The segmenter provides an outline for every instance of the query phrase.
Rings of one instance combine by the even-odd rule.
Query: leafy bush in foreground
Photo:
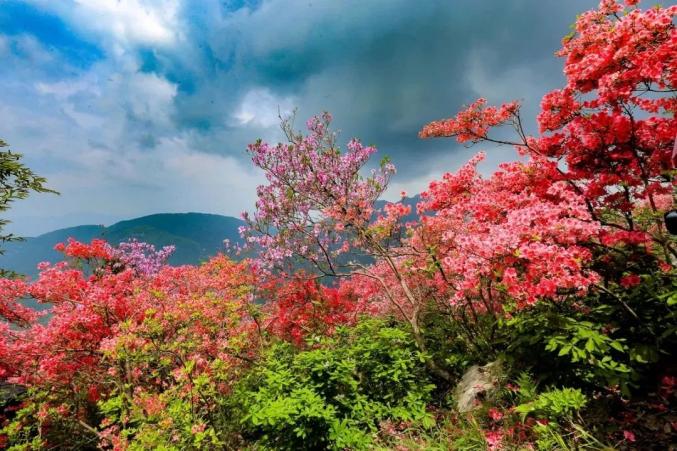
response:
[[[312,344],[311,350],[298,351],[286,343],[278,343],[269,350],[262,365],[245,378],[238,388],[238,395],[244,411],[243,425],[248,436],[272,449],[364,449],[371,443],[382,421],[393,420],[431,425],[433,421],[426,408],[433,387],[428,381],[422,358],[409,333],[399,325],[381,320],[363,320],[355,328],[340,328],[333,337],[322,337]]]

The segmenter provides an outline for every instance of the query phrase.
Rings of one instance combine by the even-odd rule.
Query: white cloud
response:
[[[49,64],[55,61],[54,55],[37,40],[33,36],[26,34],[20,34],[15,36],[2,36],[2,43],[0,43],[0,55],[9,58],[9,61],[3,61],[3,65],[8,63],[11,64],[11,60],[20,58],[35,66],[40,66]]]
[[[141,44],[156,45],[170,45],[180,37],[178,24],[179,0],[79,0],[65,1],[43,0],[32,0],[43,9],[51,10],[63,17],[69,18],[72,25],[82,31],[97,35],[107,41],[113,50]]]
[[[277,125],[280,121],[279,116],[285,117],[290,114],[294,107],[294,99],[290,97],[277,97],[269,90],[265,88],[256,88],[247,92],[233,115],[238,125],[252,125],[266,128]]]
[[[40,81],[35,84],[35,88],[38,93],[44,95],[50,95],[54,96],[56,100],[62,101],[77,93],[91,88],[84,79],[75,79],[77,80],[72,80],[52,82],[46,82]]]
[[[118,41],[151,44],[169,44],[176,38],[176,14],[179,2],[172,0],[145,2],[134,0],[77,0],[77,6],[82,9],[82,15],[89,19],[87,26],[93,29],[111,33],[116,37]]]
[[[137,118],[143,120],[150,120],[167,124],[169,123],[169,114],[171,111],[174,98],[177,92],[177,86],[169,81],[154,74],[136,73],[129,77],[121,87],[128,96],[126,96],[131,112]]]
[[[159,139],[158,146],[163,152],[151,152],[134,149],[97,149],[77,147],[78,160],[71,167],[40,173],[48,178],[50,186],[60,191],[61,195],[35,195],[15,205],[7,216],[10,220],[17,219],[16,224],[9,226],[11,230],[32,235],[46,232],[55,228],[77,225],[81,223],[101,222],[100,215],[115,219],[125,219],[158,212],[179,212],[196,211],[238,216],[240,212],[252,209],[255,201],[255,187],[264,182],[263,174],[255,170],[245,162],[226,156],[202,153],[192,148],[185,137]],[[36,224],[27,226],[27,218],[39,217],[55,219],[44,223],[43,228]]]

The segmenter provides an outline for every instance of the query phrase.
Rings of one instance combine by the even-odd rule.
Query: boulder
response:
[[[494,361],[483,366],[473,365],[466,371],[454,390],[454,395],[456,402],[456,407],[459,412],[467,412],[477,407],[486,396],[497,388],[503,375],[502,364],[498,361]]]
[[[0,407],[13,403],[20,402],[23,397],[27,391],[25,387],[19,385],[7,383],[3,381],[0,381]]]

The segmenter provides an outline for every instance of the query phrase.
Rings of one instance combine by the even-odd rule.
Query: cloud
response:
[[[294,106],[294,99],[290,97],[281,98],[277,97],[265,88],[254,88],[246,93],[233,115],[237,125],[242,126],[253,125],[263,128],[267,128],[278,125],[280,121],[280,117],[287,117],[293,112]]]
[[[28,3],[15,0],[4,0],[0,6],[0,29],[2,34],[14,38],[14,44],[9,46],[8,50],[19,57],[25,57],[26,53],[21,44],[30,43],[47,53],[53,53],[58,57],[64,58],[71,65],[81,68],[86,68],[103,57],[101,49],[97,46],[73,32],[72,28],[65,19],[44,9],[37,8]],[[31,41],[24,41],[28,36]]]
[[[235,216],[249,208],[255,202],[255,192],[252,188],[264,181],[262,175],[253,171],[239,160],[231,157],[194,151],[187,147],[184,139],[161,139],[158,145],[164,149],[162,159],[149,152],[127,152],[123,158],[118,158],[114,149],[89,149],[78,165],[49,174],[50,185],[61,192],[60,196],[43,194],[34,196],[27,202],[17,203],[12,212],[12,219],[30,235],[43,233],[54,228],[81,223],[110,223],[114,221],[143,215],[149,212],[169,212],[204,211]],[[39,217],[58,219],[58,222],[46,220],[44,225],[34,224]],[[96,205],[104,205],[101,210]]]
[[[45,11],[60,16],[82,34],[94,38],[105,43],[118,53],[124,47],[139,45],[170,45],[180,37],[180,30],[178,16],[179,1],[174,0],[67,0],[56,2],[49,0],[29,0],[31,4]]]
[[[62,193],[62,197],[39,196],[16,205],[15,216],[33,217],[35,212],[67,218],[70,211],[79,222],[87,210],[95,217],[110,215],[132,216],[163,211],[198,210],[234,214],[252,205],[255,187],[261,177],[249,165],[244,148],[256,139],[281,140],[277,115],[298,108],[299,128],[308,116],[329,109],[344,141],[355,135],[389,155],[400,168],[392,190],[414,193],[445,171],[456,169],[475,152],[445,140],[419,140],[416,133],[425,122],[450,115],[481,95],[493,103],[522,98],[527,124],[532,124],[541,95],[562,83],[561,64],[553,55],[577,13],[595,6],[597,0],[547,1],[485,1],[413,2],[406,0],[226,0],[63,0],[30,0],[21,3],[11,0],[0,3],[0,81],[6,89],[0,90],[0,136],[26,155],[28,163]],[[489,149],[485,171],[515,156],[511,149]]]

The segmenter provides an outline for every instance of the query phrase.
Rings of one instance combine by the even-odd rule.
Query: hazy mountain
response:
[[[100,225],[84,225],[57,230],[19,242],[5,244],[5,254],[0,256],[0,267],[32,276],[37,276],[36,265],[43,261],[55,262],[60,260],[63,255],[53,250],[55,244],[66,241],[70,237],[83,242],[88,242],[95,238],[102,238],[114,245],[133,238],[150,243],[156,246],[174,245],[176,249],[169,261],[171,265],[196,264],[223,250],[223,240],[228,239],[232,242],[240,242],[238,228],[245,223],[237,218],[213,214],[193,213],[179,213],[175,214],[156,214],[119,222],[107,227]],[[412,207],[412,213],[402,220],[406,222],[417,219],[415,205],[421,199],[417,196],[411,198],[405,198],[403,202]],[[382,209],[386,201],[378,201],[376,207]]]
[[[20,242],[5,244],[5,255],[0,256],[0,267],[33,276],[37,275],[36,266],[41,261],[55,262],[60,260],[61,254],[53,250],[54,245],[71,237],[80,241],[89,241],[95,238],[101,238],[113,244],[133,238],[150,243],[158,247],[172,244],[177,248],[168,263],[175,265],[198,263],[223,250],[223,240],[228,238],[232,242],[239,241],[238,227],[243,225],[243,221],[236,218],[212,214],[190,213],[180,214],[157,214],[119,222],[107,227],[100,225],[86,225],[57,230]]]

